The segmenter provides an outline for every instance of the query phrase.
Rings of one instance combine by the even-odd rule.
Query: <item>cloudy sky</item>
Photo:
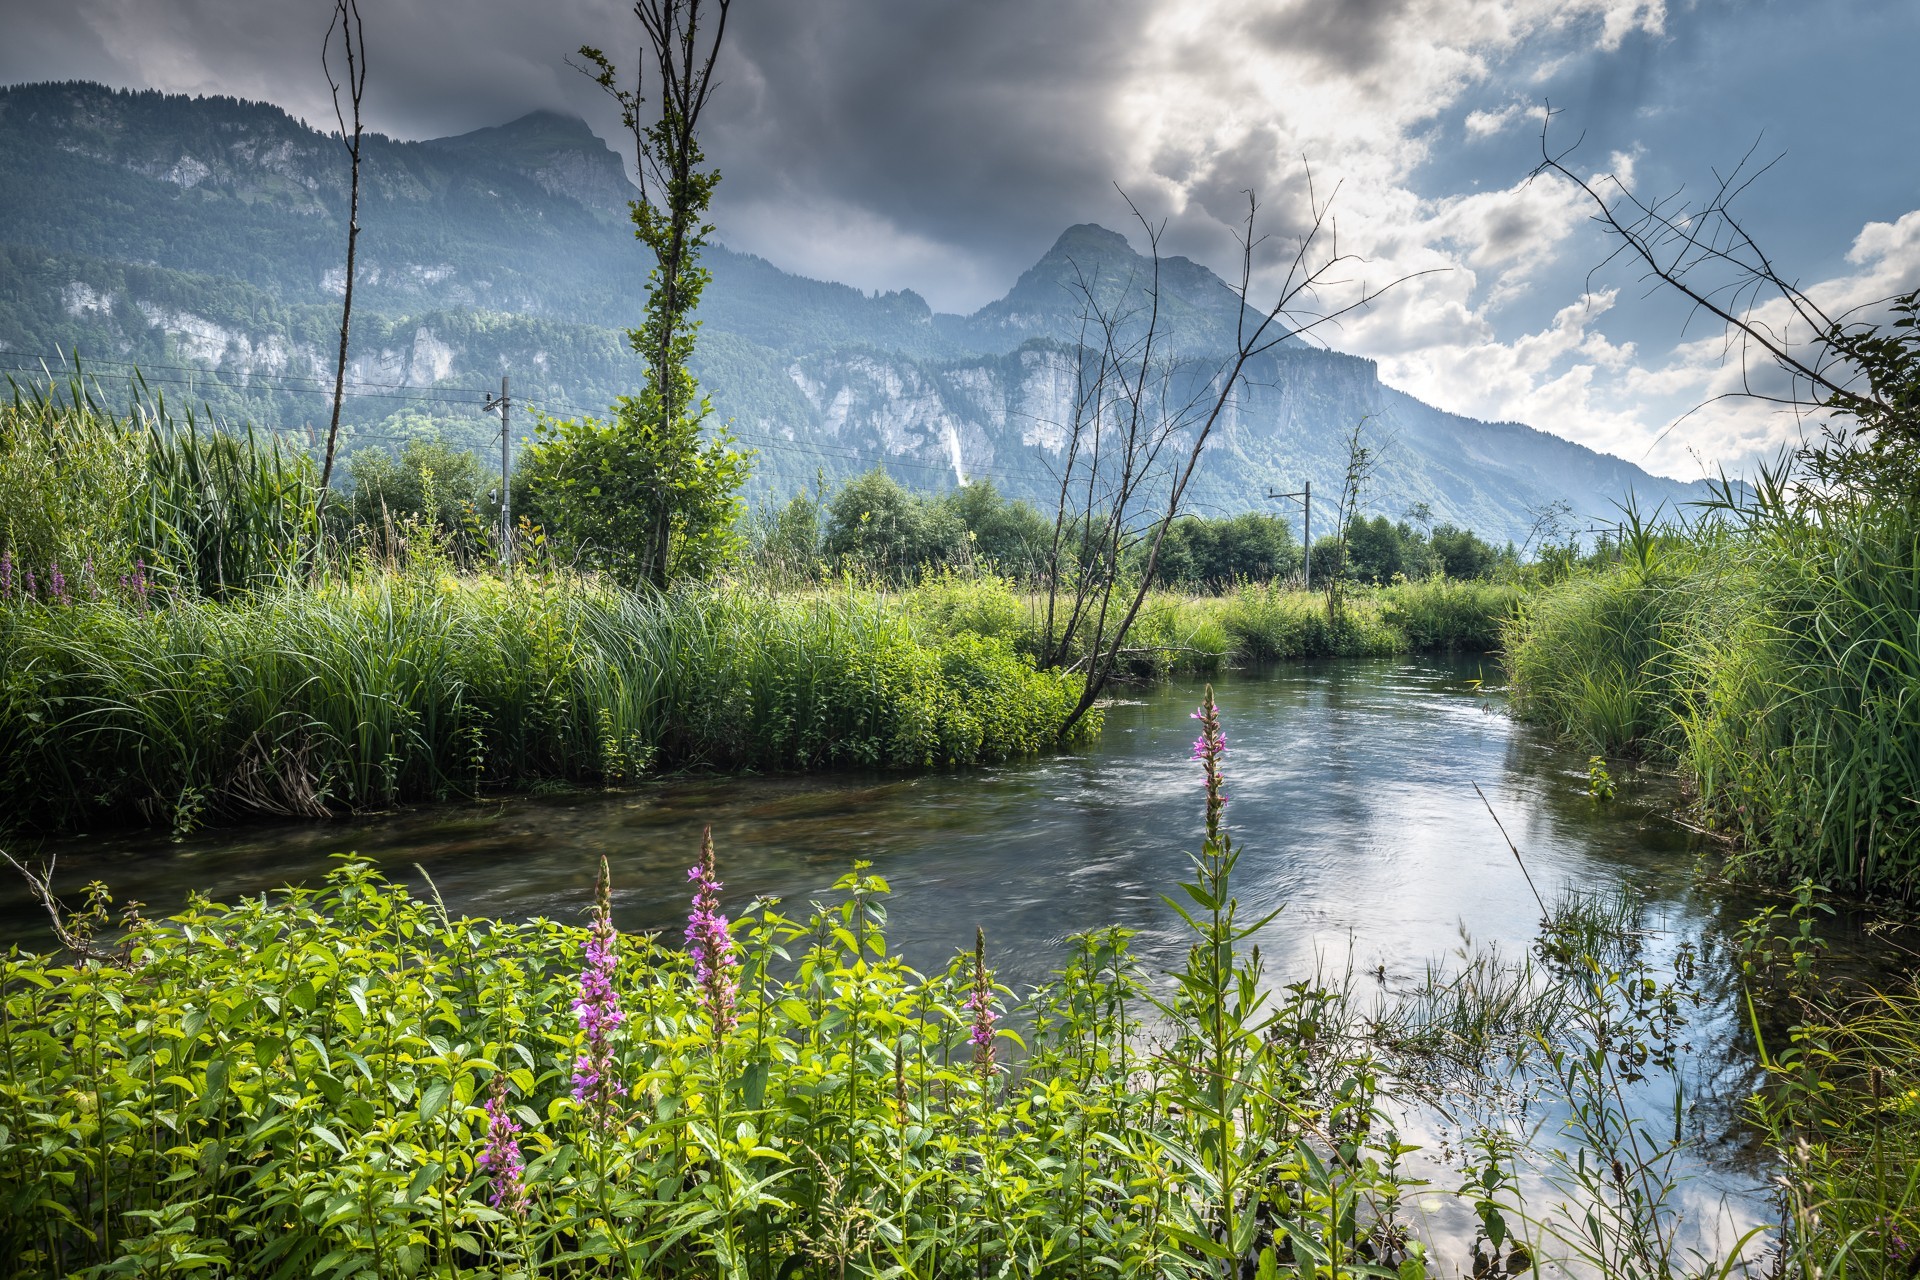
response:
[[[1169,226],[1164,247],[1230,273],[1243,190],[1259,191],[1278,237],[1301,224],[1307,162],[1322,195],[1334,187],[1341,248],[1366,258],[1353,278],[1376,283],[1427,271],[1327,337],[1332,346],[1378,358],[1384,379],[1450,411],[1528,422],[1676,476],[1747,463],[1793,437],[1795,424],[1750,402],[1718,401],[1674,422],[1730,384],[1717,335],[1619,266],[1589,275],[1608,250],[1571,185],[1534,179],[1543,101],[1581,174],[1620,174],[1645,193],[1700,192],[1750,150],[1775,166],[1742,200],[1751,227],[1787,273],[1836,306],[1920,286],[1920,114],[1914,110],[1920,7],[1911,0],[820,0],[736,0],[707,149],[725,173],[716,204],[722,239],[794,271],[874,289],[913,287],[941,310],[968,311],[997,296],[1072,222],[1127,228],[1116,184]],[[329,7],[321,0],[0,0],[0,82],[70,78],[271,100],[314,122],[331,117],[316,58]],[[502,122],[537,106],[577,111],[609,137],[613,121],[565,57],[582,42],[631,59],[638,32],[628,10],[609,0],[362,0],[373,56],[368,103],[373,126],[400,137],[430,137]]]

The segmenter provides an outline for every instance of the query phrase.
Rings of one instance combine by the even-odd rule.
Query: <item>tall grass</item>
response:
[[[1517,607],[1521,592],[1515,586],[1485,582],[1455,582],[1440,578],[1379,588],[1355,588],[1343,598],[1343,610],[1330,621],[1322,596],[1274,584],[1244,584],[1220,595],[1196,596],[1168,591],[1150,593],[1129,636],[1125,672],[1136,680],[1154,680],[1176,673],[1210,674],[1225,668],[1307,658],[1387,656],[1412,652],[1493,650],[1501,643],[1504,622]],[[1037,650],[1041,603],[1005,579],[947,574],[929,578],[905,594],[908,613],[935,633],[969,632],[1010,640],[1028,653]]]
[[[618,780],[655,768],[919,767],[1005,758],[1045,747],[1078,690],[1073,676],[1037,672],[1004,641],[967,634],[924,639],[896,607],[849,592],[788,598],[704,588],[651,597],[564,579],[452,579],[429,567],[259,590],[223,603],[188,594],[150,601],[114,598],[0,607],[0,807],[15,825],[54,830],[108,818],[188,826],[207,816],[326,813],[546,779]]]
[[[78,374],[67,386],[24,389],[13,383],[11,398],[0,406],[0,554],[11,562],[16,593],[33,573],[41,595],[56,595],[46,584],[57,569],[72,593],[91,595],[114,590],[123,577],[219,597],[286,578],[314,543],[316,477],[310,459],[250,430],[227,432],[200,422],[192,412],[177,420],[161,399],[137,395],[125,415],[106,410]]]
[[[1617,567],[1565,581],[1531,595],[1508,631],[1508,658],[1516,711],[1601,751],[1645,753],[1678,763],[1696,789],[1701,821],[1736,838],[1733,868],[1785,883],[1805,876],[1861,892],[1911,897],[1920,886],[1920,641],[1920,521],[1913,510],[1807,491],[1774,474],[1685,537],[1641,527]]]

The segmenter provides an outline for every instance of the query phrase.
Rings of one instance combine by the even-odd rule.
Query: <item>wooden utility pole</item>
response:
[[[501,501],[500,524],[500,561],[503,566],[509,565],[511,560],[510,446],[509,417],[511,404],[508,376],[503,373],[499,397],[487,397],[482,412],[491,412],[497,409],[500,415],[500,487]]]
[[[1301,503],[1303,510],[1303,589],[1311,591],[1311,479],[1303,481],[1303,491],[1279,493],[1269,490],[1267,496],[1269,500],[1294,500]]]

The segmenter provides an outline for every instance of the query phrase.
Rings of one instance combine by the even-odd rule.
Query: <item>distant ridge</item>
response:
[[[346,174],[337,143],[272,105],[64,83],[0,88],[0,364],[21,372],[76,348],[103,378],[138,364],[154,388],[226,415],[294,431],[319,418],[337,318]],[[622,330],[639,322],[648,267],[624,217],[632,191],[621,158],[576,117],[547,111],[427,143],[369,139],[348,419],[363,445],[382,448],[412,433],[440,432],[484,443],[478,396],[507,373],[523,402],[560,414],[597,410],[641,380]],[[969,316],[936,315],[911,289],[876,295],[787,273],[760,258],[714,246],[696,370],[719,415],[760,452],[753,492],[767,497],[881,464],[922,488],[990,478],[1006,491],[1045,501],[1072,398],[1080,280],[1106,292],[1142,287],[1150,264],[1110,228],[1073,225],[998,299]],[[1397,517],[1414,506],[1497,539],[1524,537],[1534,511],[1565,501],[1579,517],[1605,520],[1631,490],[1647,505],[1700,499],[1705,486],[1679,484],[1533,428],[1450,415],[1381,384],[1373,361],[1289,344],[1262,358],[1211,446],[1194,498],[1203,511],[1269,509],[1268,488],[1334,490],[1344,433],[1365,417],[1382,461],[1368,509]],[[1240,302],[1204,265],[1170,257],[1160,270],[1168,349],[1198,361],[1229,349]]]

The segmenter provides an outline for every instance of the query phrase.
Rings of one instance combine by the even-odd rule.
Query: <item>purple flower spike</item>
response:
[[[984,929],[977,927],[974,960],[974,983],[965,1005],[973,1013],[969,1038],[974,1048],[975,1067],[984,1081],[995,1073],[994,1054],[994,1026],[998,1016],[992,1005],[993,998],[989,972],[985,964]]]
[[[737,970],[739,964],[733,949],[728,920],[719,910],[722,882],[718,880],[710,826],[703,834],[701,861],[689,870],[688,877],[695,887],[685,938],[694,966],[694,977],[717,1041],[736,1025]]]
[[[1221,726],[1218,708],[1210,685],[1206,689],[1202,707],[1191,717],[1200,721],[1202,731],[1194,746],[1193,758],[1203,765],[1207,803],[1207,828],[1209,841],[1220,836],[1220,817],[1227,800],[1221,763],[1227,750],[1225,736]]]
[[[573,1097],[588,1107],[598,1128],[610,1128],[617,1089],[611,1034],[625,1021],[614,982],[618,961],[616,951],[617,935],[611,921],[609,872],[604,858],[596,890],[596,906],[585,951],[585,964],[579,980],[579,991],[571,1006],[586,1041],[577,1059],[573,1077]]]
[[[517,1216],[525,1213],[528,1206],[527,1191],[524,1180],[524,1160],[517,1136],[523,1128],[508,1112],[506,1098],[506,1074],[502,1070],[494,1075],[485,1107],[488,1123],[485,1145],[476,1162],[479,1169],[489,1175],[488,1203],[497,1211]]]

